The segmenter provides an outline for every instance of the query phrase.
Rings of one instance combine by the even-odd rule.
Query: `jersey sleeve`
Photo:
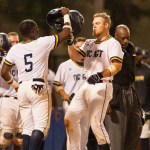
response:
[[[86,57],[87,46],[88,44],[87,45],[88,41],[86,40],[82,45],[81,47],[77,49],[78,53],[82,55],[84,57]]]
[[[50,35],[52,36],[47,36],[39,38],[38,41],[40,42],[38,42],[42,49],[52,50],[53,49],[57,47],[59,42],[59,38],[58,35]]]
[[[115,41],[110,43],[109,48],[108,54],[110,61],[117,60],[122,63],[123,59],[123,56],[124,54],[122,50],[121,46],[119,42],[115,40]]]
[[[14,52],[13,47],[12,47],[7,54],[5,58],[4,63],[8,65],[8,66],[12,66],[15,65],[14,59],[13,56],[14,56]]]

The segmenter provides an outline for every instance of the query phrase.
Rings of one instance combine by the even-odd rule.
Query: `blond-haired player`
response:
[[[84,73],[83,60],[78,61],[80,62],[75,62],[70,59],[60,64],[56,73],[56,75],[54,79],[54,82],[55,88],[58,94],[62,97],[63,101],[63,107],[65,112],[66,112],[69,106],[70,100],[74,94],[78,91],[82,84],[86,81],[86,77]],[[81,123],[80,121],[82,131],[81,136],[81,149],[83,150],[87,150],[87,146],[86,148],[88,138],[89,128],[88,113],[86,116],[82,118]],[[79,37],[74,40],[75,47],[78,48],[82,46],[86,39],[83,37]],[[68,150],[71,149],[68,136],[67,137],[67,148]]]
[[[46,36],[38,38],[39,29],[37,24],[33,20],[29,19],[23,20],[19,25],[19,29],[24,39],[22,42],[15,45],[11,48],[7,55],[2,68],[1,74],[5,81],[11,85],[16,91],[18,90],[17,97],[18,95],[21,117],[23,124],[23,150],[38,150],[41,144],[44,137],[45,129],[47,129],[48,122],[49,116],[49,101],[49,95],[47,91],[47,84],[48,62],[48,58],[51,50],[58,46],[62,42],[70,37],[71,26],[70,21],[69,13],[69,9],[62,7],[61,12],[64,17],[64,26],[62,31],[58,35],[54,35]],[[18,80],[19,84],[15,81],[9,73],[9,71],[13,65],[16,65],[18,72]]]
[[[110,16],[105,13],[96,13],[93,18],[93,23],[92,21],[93,29],[93,35],[96,39],[88,39],[77,51],[72,43],[69,47],[69,52],[70,56],[73,61],[77,61],[83,59],[84,59],[84,67],[87,80],[82,86],[76,93],[65,115],[65,124],[69,137],[71,146],[71,150],[81,150],[80,144],[81,134],[80,125],[80,121],[82,117],[89,113],[90,117],[90,124],[98,143],[101,150],[110,150],[109,146],[110,140],[109,142],[109,137],[107,133],[103,123],[109,102],[112,97],[112,83],[113,75],[114,75],[121,70],[123,54],[120,43],[110,36],[109,31],[111,23]]]

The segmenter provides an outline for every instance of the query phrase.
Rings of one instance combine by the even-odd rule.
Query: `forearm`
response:
[[[122,63],[116,62],[115,63],[111,63],[111,65],[106,69],[102,72],[103,77],[108,77],[113,76],[118,73],[121,69],[122,67]]]
[[[64,96],[65,98],[67,96],[66,92],[62,89],[61,88],[58,92],[58,93],[64,100]]]
[[[15,89],[16,89],[20,86],[19,85],[13,78],[10,73],[10,71],[11,67],[7,66],[9,65],[3,64],[2,68],[1,73],[2,78]]]
[[[59,35],[59,43],[63,42],[65,40],[69,39],[71,37],[71,33],[72,29],[70,19],[69,14],[65,14],[64,17],[64,25],[62,30]]]
[[[61,96],[63,100],[68,101],[69,100],[69,96],[64,90],[62,86],[56,86],[55,84],[55,89],[57,93]]]

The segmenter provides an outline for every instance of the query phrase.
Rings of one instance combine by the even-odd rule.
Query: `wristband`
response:
[[[11,79],[7,81],[5,81],[9,84],[11,84],[13,81],[13,77],[11,77]]]
[[[70,18],[69,14],[65,14],[64,17],[64,24],[65,24],[69,23],[67,24],[71,25]]]
[[[118,73],[118,71],[115,65],[111,64],[113,65],[111,65],[107,68],[110,72],[110,76],[113,76]]]
[[[63,28],[70,28],[71,32],[72,31],[71,22],[70,23],[70,18],[69,14],[65,14],[67,15],[64,15],[64,24]]]
[[[72,29],[70,25],[64,25],[63,28],[68,28]]]
[[[15,89],[19,87],[18,81],[17,83],[14,79],[13,81],[10,85]]]

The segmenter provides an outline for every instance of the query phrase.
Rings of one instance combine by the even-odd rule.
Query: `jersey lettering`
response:
[[[74,74],[73,77],[75,81],[82,80],[86,80],[86,78],[85,74]]]
[[[103,51],[101,50],[96,50],[94,53],[93,57],[101,57]]]
[[[92,50],[88,50],[86,56],[89,57],[101,57],[103,51],[101,50],[96,50],[93,55]]]
[[[86,56],[88,57],[92,57],[92,50],[88,50]]]
[[[19,72],[12,69],[11,68],[10,73],[14,78],[18,73]]]
[[[25,71],[28,72],[32,71],[33,69],[33,63],[32,62],[27,60],[28,58],[32,58],[32,53],[24,55],[25,65],[28,65],[29,66],[28,69],[26,67]]]

